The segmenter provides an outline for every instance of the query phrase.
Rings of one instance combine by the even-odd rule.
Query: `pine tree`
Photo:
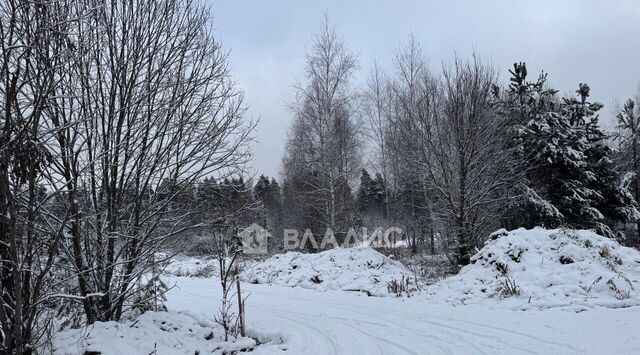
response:
[[[547,197],[548,186],[546,180],[542,178],[546,172],[542,170],[542,165],[546,164],[544,152],[547,147],[545,141],[557,142],[561,137],[553,136],[560,131],[554,127],[561,123],[554,119],[553,113],[557,104],[556,91],[546,86],[547,76],[544,72],[539,75],[536,81],[531,82],[527,81],[527,74],[526,63],[514,63],[514,69],[510,70],[511,76],[511,83],[506,92],[506,96],[498,98],[500,103],[502,113],[511,128],[509,131],[518,159],[522,161],[525,173],[516,189],[520,190],[521,199],[515,200],[507,211],[506,220],[507,226],[511,228],[522,226],[531,228],[537,225],[552,227],[558,226],[561,222],[563,217],[559,210]],[[495,94],[499,96],[499,89],[494,87]]]
[[[509,215],[511,222],[529,227],[543,225],[552,227],[563,225],[579,228],[592,228],[609,237],[617,236],[612,227],[618,222],[635,219],[638,213],[631,195],[620,183],[620,175],[611,160],[612,151],[606,144],[607,134],[598,126],[598,111],[603,107],[600,103],[587,101],[591,90],[587,84],[580,84],[576,91],[577,97],[565,98],[560,101],[555,97],[556,91],[546,88],[546,75],[542,74],[535,83],[526,82],[526,67],[524,63],[514,64],[512,83],[507,92],[507,97],[502,100],[503,110],[512,126],[513,142],[518,147],[517,151],[525,162],[527,174],[521,185],[524,198],[515,203]]]

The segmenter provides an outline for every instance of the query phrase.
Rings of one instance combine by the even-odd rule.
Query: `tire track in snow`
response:
[[[497,349],[483,339],[490,338],[495,342],[507,347],[514,348],[526,353],[537,354],[535,352],[508,342],[503,341],[501,337],[485,333],[480,333],[459,328],[443,324],[439,322],[435,322],[427,317],[415,317],[415,315],[401,311],[394,311],[392,312],[378,308],[359,305],[335,303],[329,301],[326,305],[336,306],[342,309],[362,317],[372,318],[382,322],[388,327],[390,325],[403,329],[417,336],[428,338],[447,344],[451,343],[433,334],[424,333],[397,321],[391,321],[400,315],[404,318],[403,321],[409,319],[423,323],[422,326],[428,324],[435,327],[438,332],[447,335],[449,339],[454,339],[465,344],[470,349],[477,353],[484,354],[494,353]],[[277,313],[285,312],[297,316],[304,315],[300,312],[293,312],[284,310],[249,304],[249,306],[262,308],[271,311],[270,314],[277,317],[284,318]],[[285,298],[304,303],[310,303],[309,299],[291,296],[287,295]],[[477,340],[471,340],[461,337],[461,333],[473,336]],[[392,317],[381,317],[372,315],[382,312]],[[485,351],[476,344],[482,344],[484,348],[492,348],[489,352]],[[528,337],[541,343],[546,344],[546,342],[534,337]],[[315,327],[309,326],[309,328],[315,328],[316,333],[325,334],[322,331]],[[450,352],[440,345],[439,350],[443,352]],[[307,324],[288,318],[289,320],[302,325]],[[389,341],[380,337],[375,338],[383,342]],[[315,315],[303,314],[308,317],[316,317]],[[359,307],[366,311],[356,311]],[[400,344],[395,344],[397,348],[402,348]],[[489,327],[483,324],[476,324],[479,326]],[[197,296],[196,294],[188,293],[189,295]],[[313,308],[313,305],[307,305],[308,307]],[[572,347],[571,351],[576,351]]]
[[[354,313],[361,317],[366,317],[373,318],[396,327],[404,329],[418,336],[429,338],[449,344],[450,342],[441,339],[432,334],[426,334],[396,321],[392,322],[390,316],[385,318],[374,316],[373,314],[383,312],[390,315],[394,318],[398,318],[398,314],[402,314],[404,318],[408,318],[427,324],[441,328],[438,331],[449,336],[449,339],[455,339],[465,344],[476,352],[485,354],[494,353],[496,349],[489,344],[483,341],[484,338],[490,338],[503,345],[518,349],[523,352],[536,354],[528,349],[509,343],[503,341],[498,337],[493,335],[474,332],[434,322],[428,319],[422,319],[416,318],[406,312],[396,311],[390,314],[388,310],[384,310],[379,308],[350,304],[344,304],[332,302],[327,302],[325,305],[337,306],[346,311]],[[460,337],[460,333],[464,333],[479,338],[484,347],[493,348],[489,353],[485,352],[475,344],[479,341],[470,340]],[[287,295],[286,298],[299,302],[309,302],[308,299]],[[367,311],[355,311],[359,308],[363,309]],[[448,328],[450,331],[443,330]],[[445,350],[441,347],[440,350]]]
[[[406,306],[415,308],[416,312],[410,312],[400,303],[382,298],[362,298],[347,293],[298,290],[288,293],[283,287],[263,285],[245,285],[245,292],[250,295],[247,307],[262,313],[253,320],[265,324],[270,319],[279,318],[290,324],[289,328],[281,329],[291,334],[289,342],[295,342],[306,348],[305,342],[316,343],[328,352],[340,353],[344,350],[351,350],[350,346],[358,345],[369,353],[381,352],[406,353],[416,353],[411,347],[415,344],[415,349],[430,349],[428,353],[504,353],[505,349],[520,353],[546,353],[551,352],[576,353],[581,351],[580,347],[545,339],[527,333],[494,325],[489,317],[485,323],[466,319],[467,310],[457,308],[462,318],[439,314],[422,314],[419,302],[409,302]],[[198,282],[188,282],[179,285],[179,290],[169,292],[180,295],[212,300],[214,306],[218,286],[210,284],[205,287]],[[373,340],[353,345],[347,338],[334,333],[337,327],[351,333],[355,336]],[[404,341],[410,333],[417,339]],[[325,322],[319,321],[323,316],[328,318]],[[209,284],[211,280],[201,280]],[[503,312],[500,316],[510,315]],[[306,339],[304,334],[310,334]]]
[[[440,317],[431,315],[423,317],[417,317],[412,313],[394,310],[392,314],[389,311],[374,307],[362,306],[357,307],[379,313],[382,312],[394,316],[401,315],[405,319],[409,319],[430,324],[435,326],[452,330],[456,332],[462,332],[482,339],[488,337],[503,345],[516,348],[524,352],[536,354],[536,352],[523,347],[519,347],[514,344],[502,341],[503,337],[467,330],[450,325],[446,325],[442,323],[432,320],[437,319],[441,321],[448,321],[471,325],[474,327],[481,327],[532,340],[543,345],[552,345],[565,348],[570,351],[577,353],[583,352],[581,350],[569,345],[544,339],[520,332],[504,328],[482,323],[449,318]],[[354,306],[336,303],[331,303],[331,305],[340,307],[345,310],[354,312]],[[405,326],[401,324],[395,324],[398,326],[414,332],[420,333],[411,328]],[[481,351],[470,341],[463,341],[468,345],[473,346],[476,350]],[[389,322],[389,318],[375,317],[381,320]],[[359,312],[355,312],[359,314],[370,316],[370,312],[365,313]],[[448,332],[444,334],[459,336],[459,334]]]
[[[432,334],[427,334],[420,332],[413,328],[406,326],[399,322],[395,321],[391,321],[390,318],[385,318],[377,316],[373,316],[371,312],[364,313],[360,312],[355,312],[353,308],[349,307],[346,310],[361,316],[366,316],[374,318],[382,321],[392,325],[396,327],[404,329],[416,335],[449,344],[451,342]],[[439,330],[440,332],[449,336],[449,339],[456,339],[462,342],[471,348],[479,353],[486,354],[484,351],[473,342],[463,338],[458,337],[461,334],[456,334],[452,332],[447,331]],[[440,345],[439,344],[439,349],[444,352],[451,352],[451,350],[447,350]],[[381,309],[376,312],[381,312]]]
[[[449,321],[476,326],[493,329],[515,335],[530,339],[535,340],[541,343],[550,344],[561,347],[563,347],[569,350],[579,353],[583,352],[584,350],[562,343],[552,341],[533,336],[532,335],[509,329],[492,325],[475,322],[449,318],[437,317],[437,316],[433,318],[439,318],[440,320]]]
[[[280,309],[275,309],[257,305],[253,305],[253,307],[260,308],[269,311],[274,316],[281,318],[288,319],[309,327],[309,322],[317,322],[319,318],[335,321],[337,320],[341,322],[333,322],[329,325],[333,328],[337,325],[351,329],[362,335],[378,342],[382,342],[402,351],[408,354],[418,355],[423,353],[416,352],[405,346],[399,343],[385,339],[381,337],[365,331],[361,328],[359,328],[347,323],[346,321],[354,322],[355,321],[343,318],[329,317],[318,317],[318,315],[299,312],[287,311]],[[282,313],[286,313],[299,318],[306,318],[308,322],[304,322],[280,315]],[[335,354],[342,354],[342,352],[335,352]],[[380,353],[384,355],[384,352]]]
[[[340,346],[336,343],[334,339],[325,332],[318,328],[309,324],[293,318],[284,316],[279,313],[281,310],[271,310],[278,312],[278,313],[272,313],[269,315],[279,318],[284,319],[290,322],[295,323],[309,329],[322,336],[322,338],[326,344],[330,344],[330,345],[333,350],[333,354],[343,354],[344,352],[340,350]],[[261,308],[266,309],[263,307],[254,305],[253,307]]]

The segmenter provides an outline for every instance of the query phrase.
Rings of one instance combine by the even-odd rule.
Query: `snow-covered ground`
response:
[[[316,290],[269,285],[242,284],[245,292],[250,295],[246,304],[248,326],[251,334],[260,335],[266,339],[282,339],[283,343],[257,347],[252,353],[261,354],[484,354],[639,354],[640,348],[640,308],[613,309],[599,308],[579,313],[556,309],[541,311],[521,311],[489,309],[480,305],[457,306],[447,303],[434,304],[423,298],[368,297],[363,294],[339,291],[320,292]],[[168,308],[175,310],[186,310],[204,317],[213,315],[218,306],[219,288],[214,279],[175,277],[167,280],[177,286],[169,292]]]
[[[68,330],[57,335],[56,340],[60,353],[70,354],[88,349],[99,350],[104,354],[148,354],[157,349],[157,354],[193,354],[197,349],[203,354],[249,349],[256,354],[530,354],[640,354],[640,311],[638,291],[640,274],[640,253],[588,231],[519,229],[496,233],[474,257],[474,262],[455,275],[430,286],[423,285],[409,297],[373,297],[367,296],[389,296],[386,283],[412,274],[402,264],[370,249],[336,249],[316,254],[289,253],[246,265],[242,287],[246,300],[247,337],[232,343],[221,342],[220,331],[212,321],[220,306],[221,293],[214,260],[202,261],[196,258],[177,258],[166,269],[164,279],[171,288],[167,295],[168,313],[145,313],[135,321],[102,323],[80,330]],[[512,288],[512,296],[504,288]]]
[[[246,337],[224,341],[221,327],[211,321],[211,314],[194,314],[187,310],[177,311],[165,312],[145,312],[134,320],[119,322],[97,322],[91,326],[78,329],[68,329],[57,334],[54,340],[54,345],[57,354],[74,355],[94,351],[104,354],[151,354],[155,351],[159,354],[231,353],[241,351],[247,351],[256,347],[256,340]]]
[[[311,254],[292,252],[275,256],[247,267],[243,273],[243,279],[248,282],[258,284],[272,284],[286,286],[295,286],[323,291],[330,290],[338,290],[360,292],[375,296],[386,296],[390,294],[387,287],[388,283],[393,281],[408,280],[411,287],[415,286],[415,280],[412,273],[399,262],[391,259],[370,248],[338,248]]]
[[[445,301],[457,304],[481,304],[492,308],[533,309],[562,308],[573,311],[585,310],[594,307],[620,308],[640,305],[640,252],[620,245],[616,242],[587,230],[549,230],[538,228],[530,230],[522,228],[509,232],[502,230],[494,233],[483,248],[473,256],[471,264],[463,268],[458,274],[443,280],[426,289],[431,301]]]

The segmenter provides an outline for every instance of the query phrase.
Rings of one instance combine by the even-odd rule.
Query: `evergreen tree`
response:
[[[275,179],[266,177],[262,174],[254,187],[254,197],[258,205],[257,210],[257,218],[258,222],[262,227],[267,229],[271,234],[271,247],[280,248],[282,245],[283,226],[282,225],[282,198],[279,185]]]
[[[559,100],[555,97],[556,91],[546,88],[546,75],[542,74],[534,83],[526,82],[526,67],[524,63],[514,64],[513,76],[506,98],[502,99],[503,108],[512,127],[513,143],[518,146],[517,152],[526,164],[526,174],[521,186],[523,198],[515,203],[508,216],[512,224],[530,227],[541,225],[552,227],[563,225],[579,228],[592,228],[609,237],[616,236],[612,228],[616,223],[636,218],[638,213],[631,195],[620,183],[620,175],[611,160],[612,151],[605,143],[608,136],[598,125],[598,112],[603,106],[599,103],[587,101],[591,89],[585,84],[579,84],[576,97]]]
[[[386,213],[386,204],[385,200],[386,190],[386,185],[384,179],[380,173],[376,173],[375,179],[373,180],[370,194],[372,195],[373,203],[378,214],[379,214],[385,219],[387,218]]]
[[[358,195],[357,200],[358,208],[361,213],[365,211],[369,205],[370,201],[369,202],[370,196],[370,191],[372,183],[372,179],[366,169],[362,169],[362,173],[360,179],[360,185],[358,191]]]
[[[385,189],[384,182],[380,174],[377,174],[375,179],[372,179],[369,173],[364,169],[362,169],[359,188],[357,194],[357,205],[361,223],[366,227],[371,228],[375,228],[382,227],[382,222],[385,218]]]
[[[509,133],[515,149],[516,158],[524,163],[522,168],[525,172],[522,176],[520,183],[515,188],[519,190],[522,198],[514,200],[507,210],[505,218],[507,227],[514,228],[521,226],[530,228],[539,225],[550,227],[558,226],[562,220],[563,216],[557,208],[547,197],[549,188],[542,167],[546,158],[543,153],[546,147],[545,140],[562,141],[562,137],[553,136],[561,131],[555,128],[559,123],[553,114],[557,105],[556,91],[546,86],[547,76],[544,72],[539,75],[536,81],[527,81],[527,71],[525,63],[515,63],[513,68],[510,72],[512,76],[504,97],[499,97],[499,103],[504,117],[510,127]],[[499,96],[499,89],[494,87],[495,95]]]
[[[255,196],[257,200],[263,201],[267,199],[270,192],[270,181],[268,178],[263,175],[261,175],[258,180],[255,186],[254,187],[254,196]]]

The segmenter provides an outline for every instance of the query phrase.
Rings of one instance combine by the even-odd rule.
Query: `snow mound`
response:
[[[179,255],[171,259],[171,260],[164,268],[163,273],[172,276],[183,277],[200,277],[207,278],[219,274],[219,266],[217,259],[209,258],[211,259],[204,259],[187,256]]]
[[[561,307],[578,311],[597,306],[616,308],[640,305],[640,252],[620,245],[616,242],[588,230],[547,229],[537,228],[529,230],[522,228],[508,232],[503,229],[493,233],[482,249],[472,257],[471,264],[466,266],[456,275],[436,283],[427,291],[431,298],[459,304],[485,303],[489,300],[501,300],[501,307],[506,304],[515,309],[537,308],[541,309]]]
[[[391,294],[388,288],[388,284],[402,280],[409,283],[409,289],[415,286],[413,274],[400,263],[370,248],[336,248],[313,254],[306,254],[298,252],[290,252],[278,255],[254,264],[245,270],[242,275],[244,281],[256,284],[274,284],[283,286],[300,287],[322,291],[332,290],[355,291],[363,292],[371,296],[387,296]]]
[[[193,315],[183,312],[146,312],[133,321],[119,322],[97,322],[90,326],[79,329],[68,329],[55,334],[53,341],[54,354],[74,355],[95,352],[103,355],[146,354],[227,354],[253,350],[257,345],[255,340],[247,337],[235,339],[225,342],[220,326],[212,322],[197,318]]]

